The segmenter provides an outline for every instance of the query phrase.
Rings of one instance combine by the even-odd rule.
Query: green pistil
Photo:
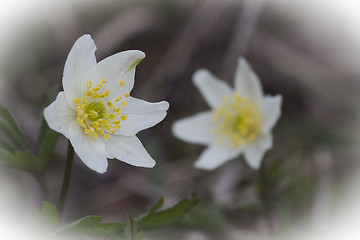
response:
[[[105,104],[104,104],[100,102],[91,102],[85,107],[84,112],[88,115],[88,119],[91,121],[96,121],[104,117],[106,112],[106,108]],[[91,112],[93,109],[98,115],[95,117],[94,118],[91,114]]]

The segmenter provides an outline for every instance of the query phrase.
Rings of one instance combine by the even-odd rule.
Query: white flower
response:
[[[208,71],[204,69],[198,70],[193,76],[194,83],[205,99],[210,106],[212,110],[199,113],[193,116],[182,119],[174,123],[173,128],[174,135],[183,140],[192,143],[203,144],[208,146],[197,161],[195,163],[195,167],[209,170],[213,169],[242,154],[249,166],[255,169],[259,168],[262,158],[265,152],[272,147],[273,140],[271,130],[280,116],[282,99],[281,95],[272,96],[264,95],[260,82],[257,76],[245,60],[239,59],[237,71],[235,77],[235,88],[231,89],[229,85],[217,78]]]
[[[116,158],[134,166],[153,167],[155,162],[145,149],[139,139],[135,136],[139,131],[153,126],[163,120],[169,105],[166,101],[151,103],[131,97],[129,93],[132,89],[134,84],[135,66],[146,56],[143,52],[135,50],[124,51],[113,55],[97,63],[95,56],[96,47],[90,35],[84,35],[76,41],[69,54],[65,64],[62,82],[64,91],[60,92],[55,101],[44,110],[44,116],[50,128],[62,134],[69,139],[80,159],[90,168],[100,173],[106,172],[107,166],[107,158]]]

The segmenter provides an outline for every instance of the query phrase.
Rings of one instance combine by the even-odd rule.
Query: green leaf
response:
[[[136,238],[136,240],[143,240],[143,235],[141,231]]]
[[[152,214],[162,207],[164,203],[164,199],[165,198],[161,197],[160,198],[154,205],[150,210],[148,214]]]
[[[43,172],[46,166],[49,159],[53,152],[58,139],[59,135],[58,133],[48,128],[42,139],[38,155],[38,169],[40,173]]]
[[[125,225],[124,230],[124,239],[127,240],[132,240],[132,233],[131,220],[129,216],[125,215],[124,218]]]
[[[0,140],[0,151],[14,152],[15,150],[12,146],[5,141],[1,139]]]
[[[207,205],[202,205],[194,207],[189,214],[188,217],[181,222],[181,225],[198,229],[203,229],[211,232],[215,234],[220,234],[226,232],[227,223],[225,218],[221,209],[214,200],[213,200],[206,204]]]
[[[46,225],[46,226],[54,228],[58,227],[59,223],[59,214],[57,209],[52,203],[45,201],[42,206],[42,210],[41,212],[37,210],[34,211],[33,214],[41,223]]]
[[[0,106],[0,127],[10,138],[17,146],[23,149],[27,149],[28,147],[27,143],[23,134],[18,125],[8,110],[1,105]]]
[[[17,150],[13,153],[12,153],[5,151],[0,151],[0,158],[1,162],[0,163],[7,166],[15,168],[20,169],[34,173],[37,173],[37,160],[35,156],[32,153],[27,150],[25,151]]]
[[[46,201],[44,202],[43,203],[43,207],[42,209],[43,213],[47,218],[52,220],[57,226],[59,222],[59,214],[57,208],[51,203],[47,201]]]
[[[87,216],[85,217],[80,219],[72,223],[61,228],[61,231],[63,231],[78,235],[89,236],[95,236],[114,235],[120,233],[124,228],[124,224],[118,223],[99,223],[102,221],[103,217],[99,216]]]
[[[149,212],[148,214],[142,216],[137,219],[138,227],[139,230],[147,230],[159,228],[167,226],[175,223],[179,221],[184,217],[185,213],[197,204],[198,200],[194,195],[193,197],[184,199],[173,206],[163,210],[157,211],[162,205],[163,199],[160,199]]]
[[[127,240],[141,240],[143,239],[142,232],[138,233],[137,230],[137,223],[136,221],[133,217],[125,215],[124,220],[125,224],[124,229],[124,239]]]

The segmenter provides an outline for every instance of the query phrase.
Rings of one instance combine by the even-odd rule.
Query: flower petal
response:
[[[67,138],[69,138],[68,133],[69,124],[74,121],[76,121],[76,112],[72,109],[71,109],[66,100],[65,94],[62,90],[57,96],[56,100],[49,105],[49,106],[45,108],[44,113],[44,117],[49,127],[55,131],[56,131],[62,134]]]
[[[211,119],[211,115],[212,115],[211,111],[205,111],[207,112],[202,112],[192,116],[181,119],[175,122],[172,127],[172,131],[175,136],[184,141],[197,144],[203,144],[207,145],[215,142],[215,135],[211,134],[212,124]]]
[[[104,87],[104,91],[108,89],[111,91],[111,96],[115,97],[122,96],[126,93],[129,93],[132,89],[134,85],[135,68],[138,63],[140,63],[143,58],[145,58],[145,54],[143,52],[136,50],[128,50],[113,55],[108,57],[101,61],[97,65],[97,81],[101,81],[103,78],[107,78],[107,82]],[[120,81],[124,82],[120,86]]]
[[[269,133],[274,126],[278,120],[281,114],[281,109],[282,97],[281,95],[278,95],[274,96],[265,96],[262,101],[260,107],[260,108],[262,115],[262,127],[261,132],[265,134]]]
[[[251,168],[255,169],[259,169],[261,162],[262,159],[266,151],[270,149],[272,147],[273,143],[273,139],[271,134],[268,134],[260,136],[258,140],[252,144],[246,147],[244,154],[245,159],[247,163]]]
[[[258,77],[251,67],[244,58],[240,58],[238,62],[238,65],[235,76],[235,83],[234,81],[235,90],[242,96],[247,97],[256,102],[260,100],[263,95],[263,92],[260,81]]]
[[[68,56],[65,64],[62,83],[63,83],[64,92],[68,92],[77,97],[81,96],[86,88],[86,83],[90,80],[90,76],[96,65],[96,59],[95,54],[96,48],[95,44],[90,35],[84,35],[78,39],[73,46]],[[69,103],[74,99],[67,99]]]
[[[223,164],[228,161],[238,156],[243,151],[242,148],[233,149],[225,146],[217,145],[212,145],[214,146],[209,146],[201,155],[199,159],[194,164],[196,168],[199,168],[207,170],[212,170]]]
[[[196,86],[203,96],[204,98],[211,108],[216,108],[221,105],[223,97],[226,95],[230,95],[233,92],[229,85],[216,77],[206,69],[201,69],[197,71],[196,71],[193,76],[193,81]]]
[[[121,108],[123,114],[127,116],[127,120],[122,123],[120,129],[116,131],[115,135],[133,136],[140,131],[151,127],[155,125],[164,119],[167,114],[166,110],[167,111],[169,107],[169,103],[165,101],[158,102],[152,103],[139,99],[131,97],[126,98],[127,103],[126,107]]]
[[[106,154],[108,158],[116,158],[131,165],[136,166],[143,167],[152,168],[156,163],[152,157],[148,153],[140,141],[136,136],[128,136],[130,137],[116,135],[112,135],[109,140],[104,140],[106,148]]]
[[[69,139],[75,151],[81,160],[91,169],[100,173],[106,172],[108,164],[106,157],[105,151],[105,147],[102,141],[98,139],[94,140],[89,136],[84,134],[83,130],[76,121],[70,124],[69,129]]]

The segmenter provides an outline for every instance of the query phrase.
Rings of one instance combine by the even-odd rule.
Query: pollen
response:
[[[233,148],[236,148],[249,143],[253,142],[258,136],[260,132],[261,122],[261,115],[258,107],[256,103],[253,103],[247,98],[242,97],[237,93],[232,96],[228,96],[224,97],[223,101],[221,106],[214,110],[212,117],[212,121],[214,126],[211,130],[211,133],[217,135],[217,142],[219,145],[226,144]]]
[[[102,78],[95,82],[89,81],[86,84],[86,89],[80,97],[74,99],[75,108],[77,113],[77,122],[83,129],[84,134],[95,141],[100,138],[107,140],[111,138],[111,135],[121,128],[121,123],[127,119],[127,115],[121,115],[122,109],[127,105],[127,101],[122,101],[123,97],[127,97],[131,95],[127,92],[122,96],[113,96],[112,91],[107,84],[107,78]],[[125,84],[124,80],[120,80],[120,87]]]

